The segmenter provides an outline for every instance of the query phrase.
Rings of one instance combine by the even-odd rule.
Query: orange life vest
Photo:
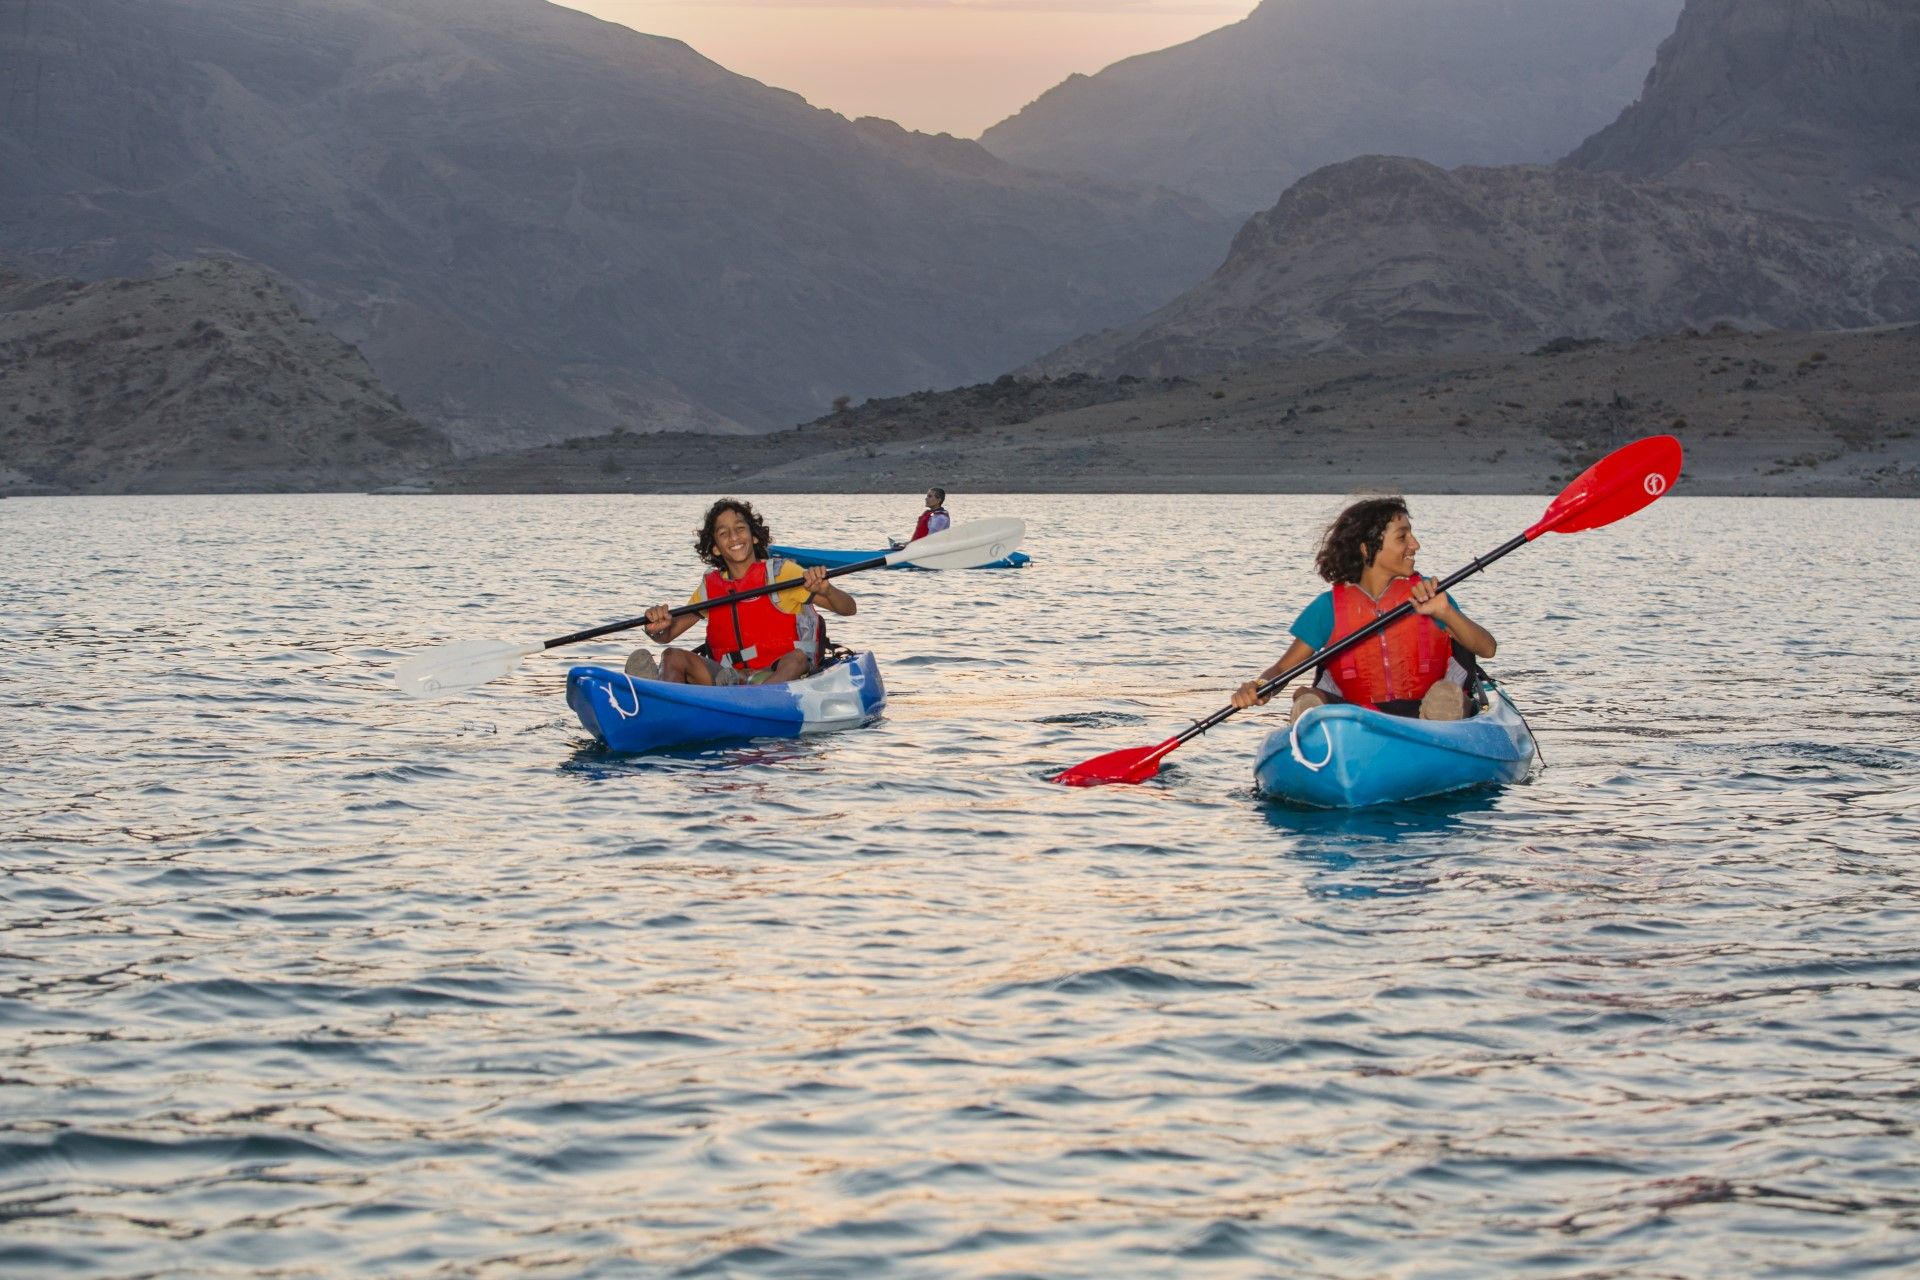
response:
[[[1446,675],[1452,654],[1451,640],[1444,629],[1427,617],[1415,614],[1399,621],[1333,658],[1327,667],[1345,700],[1372,708],[1390,701],[1417,701]],[[1411,598],[1412,577],[1395,578],[1377,602],[1355,584],[1335,584],[1332,589],[1335,618],[1334,640],[1350,635]]]
[[[915,542],[933,533],[943,531],[951,526],[951,519],[949,513],[943,507],[924,510],[919,517],[912,538]]]
[[[819,663],[819,629],[817,613],[809,602],[798,615],[787,613],[775,605],[771,594],[706,612],[706,644],[713,658],[728,665],[756,670],[768,668],[797,647],[806,649],[810,662]],[[742,578],[730,579],[719,569],[709,571],[704,578],[704,598],[709,600],[763,586],[769,581],[770,562],[757,560]]]

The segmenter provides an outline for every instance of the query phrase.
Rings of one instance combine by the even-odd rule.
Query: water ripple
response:
[[[628,758],[595,746],[564,711],[561,655],[448,703],[402,703],[384,674],[397,658],[443,639],[559,634],[687,591],[696,498],[325,498],[8,500],[0,505],[1,640],[11,654],[0,721],[0,1271],[8,1275],[300,1274],[827,1275],[1893,1274],[1920,1266],[1920,1159],[1915,1157],[1920,823],[1920,611],[1884,589],[1885,549],[1920,533],[1915,503],[1669,500],[1617,528],[1530,548],[1456,594],[1501,637],[1500,668],[1538,733],[1547,767],[1527,785],[1348,815],[1263,804],[1248,769],[1272,711],[1241,716],[1182,748],[1152,786],[1069,792],[1045,780],[1066,763],[1177,732],[1269,660],[1313,584],[1304,550],[1339,498],[967,498],[962,516],[1026,515],[1036,563],[1016,575],[863,574],[840,638],[879,651],[892,695],[886,719],[862,732]],[[1446,498],[1416,503],[1429,570],[1461,564],[1536,517],[1534,500]],[[769,498],[776,530],[859,546],[913,502]],[[570,656],[618,662],[619,636]]]

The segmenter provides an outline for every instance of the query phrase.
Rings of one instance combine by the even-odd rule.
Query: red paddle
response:
[[[1663,496],[1677,480],[1683,461],[1681,445],[1673,436],[1647,437],[1615,450],[1582,473],[1552,502],[1538,522],[1503,545],[1439,582],[1439,590],[1446,590],[1546,532],[1571,533],[1602,527],[1631,515]],[[1067,769],[1052,780],[1074,786],[1143,782],[1156,775],[1164,758],[1180,746],[1237,713],[1231,704],[1162,743],[1107,753]],[[1362,628],[1335,641],[1259,686],[1260,697],[1267,697],[1303,673],[1415,612],[1409,601]]]

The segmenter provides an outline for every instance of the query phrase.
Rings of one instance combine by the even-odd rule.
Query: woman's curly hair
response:
[[[1385,532],[1395,518],[1409,514],[1405,500],[1397,496],[1381,496],[1352,503],[1332,521],[1323,535],[1316,559],[1317,573],[1329,583],[1356,583],[1383,546]]]
[[[755,560],[764,559],[768,556],[771,537],[768,525],[748,502],[732,498],[722,498],[713,503],[706,513],[701,526],[696,531],[696,552],[702,561],[717,569],[725,569],[725,558],[718,551],[715,540],[715,529],[718,517],[725,511],[732,510],[746,522],[752,538]]]

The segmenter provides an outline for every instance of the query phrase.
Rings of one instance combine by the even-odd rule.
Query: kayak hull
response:
[[[1335,704],[1309,709],[1295,725],[1272,732],[1263,743],[1255,762],[1256,785],[1263,794],[1288,803],[1323,809],[1358,808],[1525,780],[1536,752],[1535,741],[1514,704],[1498,686],[1487,686],[1487,708],[1468,720],[1445,722],[1396,717],[1351,705]]]
[[[777,545],[769,548],[769,555],[791,560],[805,567],[837,568],[888,555],[891,548],[862,551],[834,550]],[[1023,552],[1014,552],[1007,556],[976,568],[1020,568],[1030,563],[1030,557]],[[909,564],[888,566],[897,569],[911,569],[917,567]]]
[[[768,737],[792,737],[860,726],[882,715],[887,695],[873,654],[860,653],[803,680],[777,684],[724,687],[698,686],[643,679],[598,666],[576,666],[568,673],[567,700],[585,728],[614,751],[641,752],[708,742]]]

